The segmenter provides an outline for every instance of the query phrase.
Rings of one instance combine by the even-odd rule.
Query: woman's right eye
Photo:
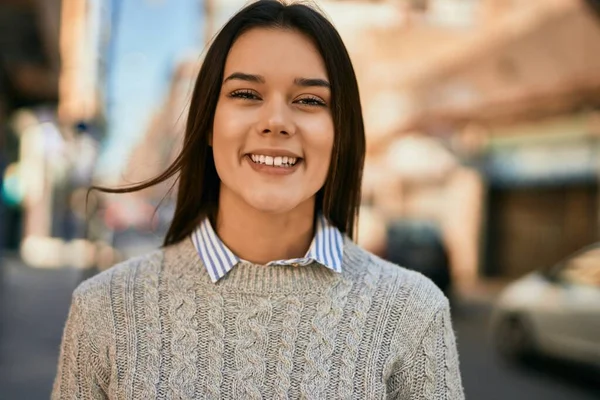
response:
[[[260,99],[258,95],[253,91],[249,90],[238,90],[231,92],[228,96],[232,98],[237,98],[249,100],[258,100]]]

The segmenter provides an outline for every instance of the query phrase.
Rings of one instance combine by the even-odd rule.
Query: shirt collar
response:
[[[317,223],[315,235],[307,253],[303,258],[271,261],[266,266],[283,265],[305,265],[316,262],[336,272],[341,273],[343,248],[343,234],[321,214],[317,217]],[[214,230],[208,218],[205,218],[191,236],[192,241],[201,260],[205,266],[213,282],[217,282],[243,260],[236,256],[220,239]]]

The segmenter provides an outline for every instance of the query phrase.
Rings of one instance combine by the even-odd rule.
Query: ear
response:
[[[209,147],[212,147],[213,139],[213,132],[211,132],[213,131],[209,132],[208,137],[208,143]]]

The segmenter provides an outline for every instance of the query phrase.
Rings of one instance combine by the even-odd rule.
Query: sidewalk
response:
[[[456,286],[452,295],[451,302],[454,314],[470,318],[482,318],[487,321],[493,309],[496,299],[502,291],[511,281],[495,278],[481,278],[475,282],[465,285]]]
[[[81,279],[82,271],[73,269],[57,269],[53,270],[35,269],[25,266],[15,254],[4,255],[0,263],[2,279],[0,281],[0,399],[48,399],[54,378],[64,323],[67,315],[71,294]]]
[[[502,291],[511,281],[506,279],[496,278],[479,278],[477,281],[469,284],[459,285],[456,286],[455,291],[457,298],[464,302],[485,305],[492,305]]]

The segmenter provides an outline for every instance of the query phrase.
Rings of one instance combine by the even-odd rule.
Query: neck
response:
[[[215,230],[225,245],[239,258],[258,264],[265,264],[271,261],[284,259],[301,258],[306,255],[314,236],[314,198],[302,204],[289,212],[279,214],[263,212],[255,209],[243,202],[221,192]]]

